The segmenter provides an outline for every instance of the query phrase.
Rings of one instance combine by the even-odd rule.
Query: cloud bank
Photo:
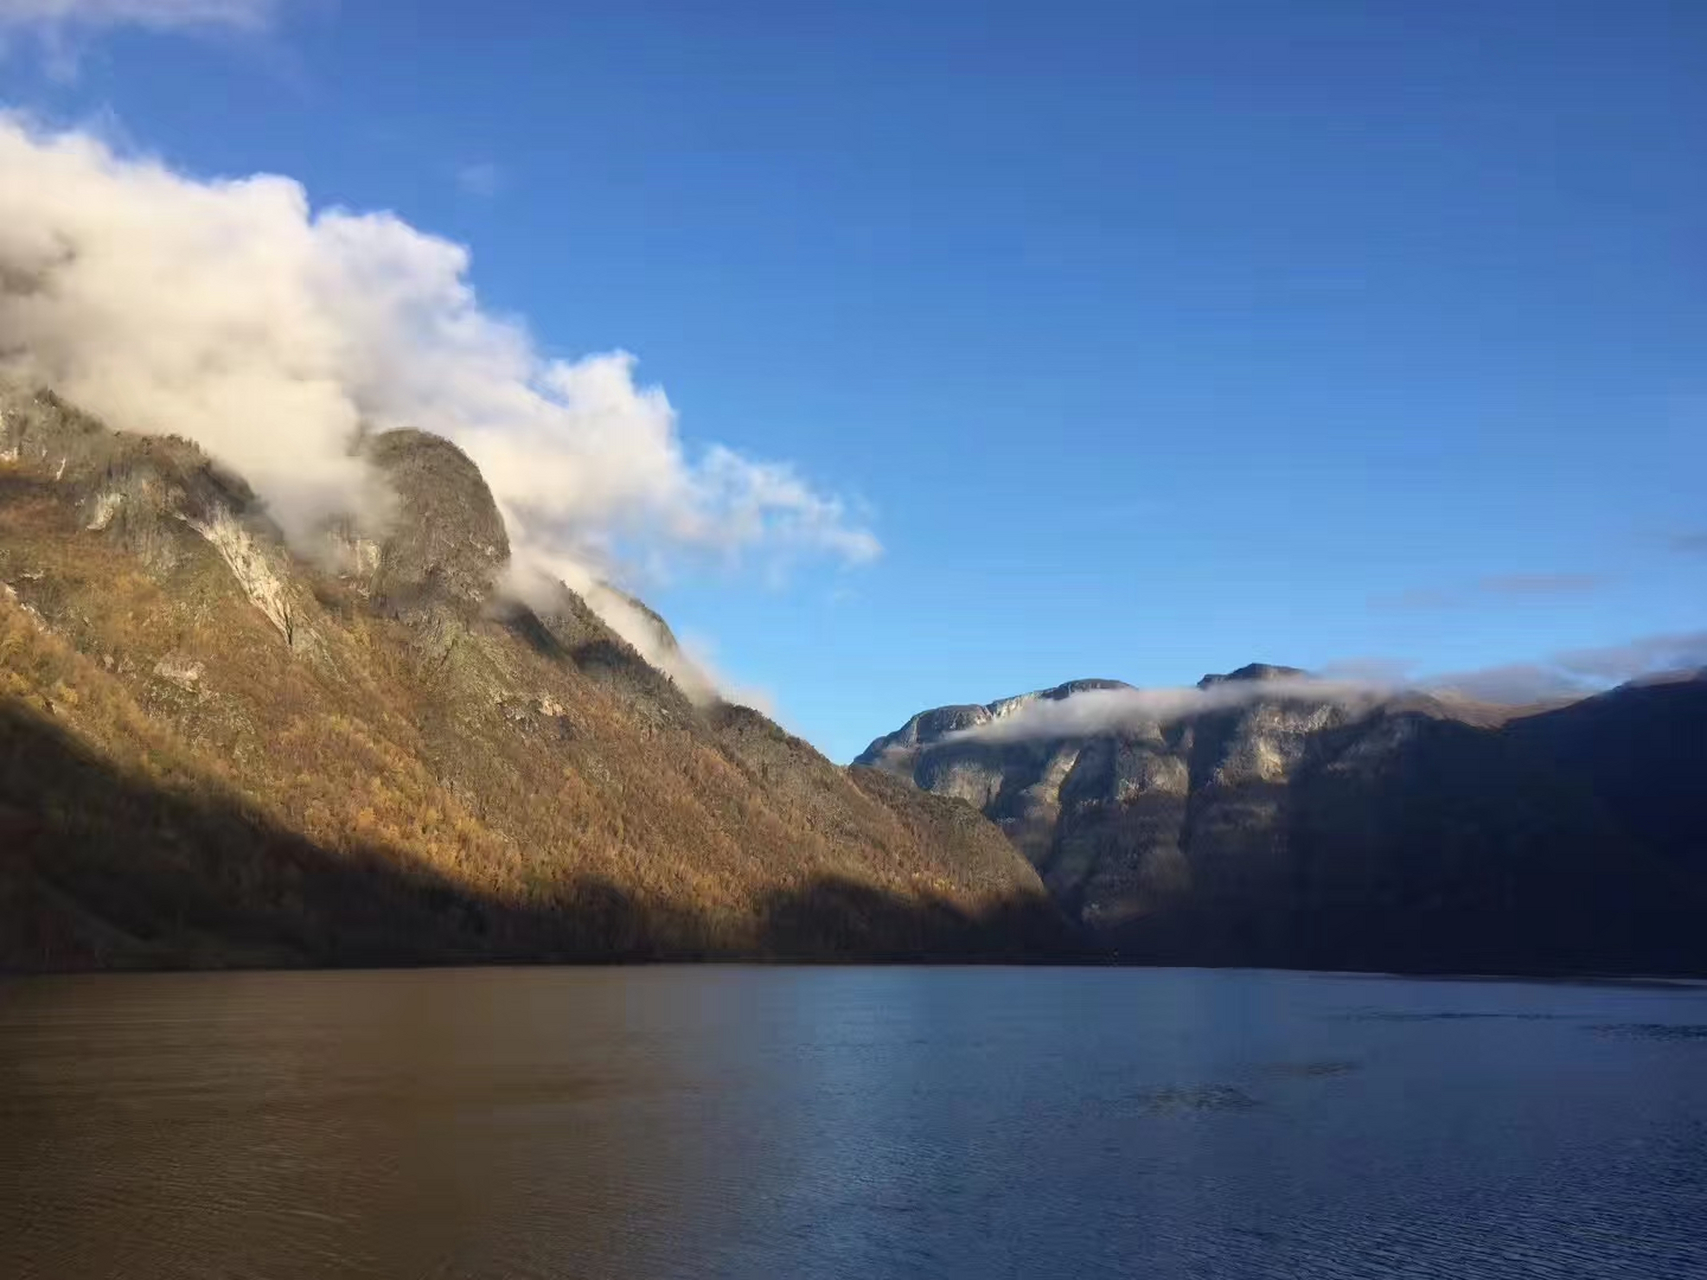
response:
[[[993,720],[943,735],[943,740],[994,744],[1058,740],[1140,730],[1206,712],[1235,709],[1259,700],[1290,698],[1360,710],[1407,694],[1455,698],[1513,706],[1590,696],[1617,684],[1667,673],[1707,668],[1707,630],[1646,636],[1618,645],[1561,652],[1537,661],[1424,678],[1404,677],[1404,664],[1368,660],[1341,666],[1342,674],[1323,677],[1304,675],[1255,680],[1226,680],[1199,687],[1092,689],[1055,699],[1042,697],[1017,703]]]
[[[1621,682],[1663,672],[1707,667],[1707,630],[1647,636],[1613,646],[1579,649],[1562,652],[1551,659],[1554,665],[1571,674],[1597,681]]]
[[[679,436],[676,413],[661,389],[636,382],[634,357],[617,351],[567,361],[544,356],[522,324],[484,310],[468,280],[469,250],[384,213],[313,208],[299,183],[273,174],[221,181],[189,177],[151,159],[122,153],[88,132],[43,132],[16,116],[0,115],[0,371],[47,385],[119,428],[186,435],[250,479],[290,538],[305,539],[331,514],[381,519],[384,503],[352,447],[361,431],[409,424],[457,442],[479,464],[504,514],[518,561],[583,587],[624,563],[667,563],[684,556],[791,558],[812,554],[854,564],[879,555],[879,542],[840,499],[815,489],[786,464],[753,460],[720,445],[691,450]],[[204,5],[156,6],[188,13],[243,8],[208,0]]]
[[[1197,714],[1240,707],[1259,699],[1292,698],[1350,706],[1369,706],[1396,692],[1396,686],[1363,680],[1328,679],[1305,676],[1283,676],[1261,680],[1231,680],[1198,687],[1093,689],[1076,692],[1062,698],[1039,698],[1020,703],[991,721],[945,734],[943,741],[1015,742],[1085,737],[1103,733],[1137,730]]]
[[[1433,677],[1420,686],[1428,691],[1452,693],[1475,699],[1511,705],[1588,696],[1613,685],[1667,673],[1707,668],[1707,630],[1650,635],[1615,645],[1562,651],[1539,660]]]

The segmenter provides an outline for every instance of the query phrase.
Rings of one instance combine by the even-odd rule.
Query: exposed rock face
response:
[[[397,503],[372,569],[370,589],[378,599],[406,606],[427,597],[478,607],[490,597],[496,578],[509,560],[509,542],[501,515],[480,471],[460,449],[440,437],[416,430],[391,430],[367,440],[365,453],[383,476]]]
[[[388,432],[365,445],[396,503],[384,531],[340,533],[328,555],[293,553],[248,488],[182,440],[116,434],[47,395],[0,385],[0,968],[735,955],[831,957],[1011,955],[1061,943],[1060,920],[1033,869],[976,810],[862,771],[840,769],[751,710],[694,703],[562,584],[532,609],[493,592],[508,552],[502,520],[478,471],[454,446],[418,432]]]
[[[56,496],[77,509],[83,529],[104,534],[158,572],[170,568],[182,550],[181,527],[187,525],[207,537],[217,528],[234,545],[244,540],[228,527],[241,514],[244,523],[258,523],[276,543],[277,531],[255,508],[254,495],[245,482],[215,464],[189,443],[175,437],[141,437],[111,432],[96,420],[59,401],[51,392],[32,392],[0,378],[0,462],[8,462],[21,473],[50,482]]]
[[[999,823],[1039,870],[1055,897],[1098,943],[1136,958],[1184,962],[1422,969],[1707,971],[1707,799],[1700,765],[1707,736],[1707,683],[1698,678],[1634,687],[1538,715],[1427,698],[1313,698],[1292,669],[1258,664],[1199,682],[1203,691],[1250,681],[1250,693],[1166,721],[1130,719],[1085,736],[1015,738],[964,730],[995,723],[998,704],[923,713],[859,758],[932,791],[968,798]]]
[[[922,713],[896,734],[876,740],[856,762],[909,776],[923,789],[970,800],[1001,826],[1040,871],[1057,899],[1086,923],[1100,928],[1144,915],[1187,888],[1229,878],[1245,881],[1273,874],[1285,789],[1311,735],[1343,720],[1346,712],[1335,703],[1254,696],[1246,705],[1171,722],[1124,720],[1118,732],[1066,737],[1005,737],[967,732],[997,723],[1038,700],[1059,701],[1087,691],[1131,688],[1117,681],[1084,680],[978,707],[953,707]],[[1227,675],[1206,675],[1199,688],[1235,681],[1259,682],[1299,671],[1256,664]],[[1189,864],[1184,851],[1188,823],[1201,849]]]

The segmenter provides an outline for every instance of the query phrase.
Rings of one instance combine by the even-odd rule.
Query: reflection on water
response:
[[[48,1277],[1273,1276],[1707,1276],[1707,988],[1429,982],[1282,974],[1135,970],[656,968],[72,978],[0,984],[0,1276]]]

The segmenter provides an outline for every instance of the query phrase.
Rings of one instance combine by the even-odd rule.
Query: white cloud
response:
[[[1567,672],[1592,679],[1611,681],[1622,681],[1659,673],[1707,666],[1707,630],[1642,637],[1619,645],[1572,650],[1555,655],[1553,662]]]
[[[636,383],[634,357],[618,351],[571,361],[546,358],[521,324],[483,310],[468,279],[469,251],[388,214],[313,208],[299,183],[272,174],[220,181],[191,178],[149,159],[122,154],[88,133],[42,134],[17,118],[0,115],[0,364],[50,386],[120,428],[187,435],[250,478],[290,534],[300,537],[330,513],[371,510],[373,487],[349,447],[360,426],[414,425],[456,440],[481,466],[510,527],[518,557],[587,581],[620,561],[663,562],[689,554],[790,560],[808,553],[858,563],[879,554],[878,540],[837,498],[817,491],[786,464],[751,460],[719,444],[692,450],[681,440],[675,410],[661,389]]]
[[[1434,677],[1423,686],[1429,692],[1506,706],[1523,706],[1536,703],[1582,697],[1594,691],[1594,687],[1584,680],[1545,661],[1512,663]]]
[[[1116,687],[1081,690],[1062,698],[1034,697],[991,704],[992,719],[944,735],[944,740],[992,743],[1058,740],[1145,729],[1199,713],[1234,708],[1259,700],[1290,698],[1357,709],[1413,694],[1465,699],[1511,707],[1591,696],[1613,685],[1667,673],[1707,668],[1707,630],[1642,637],[1617,645],[1561,652],[1536,661],[1512,663],[1464,672],[1420,678],[1408,675],[1411,664],[1387,659],[1360,659],[1337,664],[1324,676],[1297,675],[1258,680],[1226,680],[1199,687],[1153,688]]]
[[[122,26],[136,26],[160,30],[211,28],[256,29],[267,27],[280,5],[280,0],[0,0],[0,27],[60,30],[72,28],[95,29]]]
[[[75,78],[84,42],[106,30],[127,27],[163,32],[262,32],[269,28],[283,0],[0,0],[0,60],[17,36],[31,40],[40,48],[48,74],[65,81]]]
[[[775,695],[770,689],[742,682],[732,677],[718,666],[715,643],[706,637],[689,634],[682,638],[681,649],[696,671],[701,673],[722,700],[756,710],[774,720],[781,719]]]
[[[984,723],[943,735],[945,740],[973,740],[990,743],[1064,739],[1157,726],[1199,713],[1235,708],[1260,699],[1291,698],[1348,705],[1371,705],[1394,692],[1393,687],[1363,681],[1324,679],[1300,675],[1257,680],[1227,680],[1199,687],[1147,688],[1123,687],[1082,690],[1061,698],[1040,697],[1001,705],[1003,713]]]
[[[1469,672],[1434,677],[1425,683],[1429,689],[1510,705],[1586,696],[1617,684],[1650,676],[1707,667],[1707,631],[1647,635],[1614,645],[1562,651],[1536,661],[1507,664]]]

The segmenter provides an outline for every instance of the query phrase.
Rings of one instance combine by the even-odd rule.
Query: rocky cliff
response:
[[[1019,699],[926,712],[872,745],[858,761],[910,780],[922,789],[969,800],[1002,826],[1097,945],[1131,958],[1188,963],[1462,970],[1707,972],[1707,682],[1697,675],[1632,687],[1545,712],[1313,684],[1294,669],[1259,664],[1202,680],[1196,697],[1156,703],[1114,681],[1078,682]],[[1096,715],[1075,717],[1050,705],[1086,696]]]
[[[388,962],[733,955],[825,957],[1020,954],[1058,943],[1058,918],[1031,866],[973,809],[862,769],[840,769],[754,711],[688,696],[561,583],[523,603],[497,589],[509,555],[503,521],[475,466],[448,442],[417,432],[388,432],[360,443],[391,499],[384,528],[363,531],[330,521],[316,546],[288,548],[247,486],[183,440],[116,433],[42,391],[0,386],[0,968]]]

